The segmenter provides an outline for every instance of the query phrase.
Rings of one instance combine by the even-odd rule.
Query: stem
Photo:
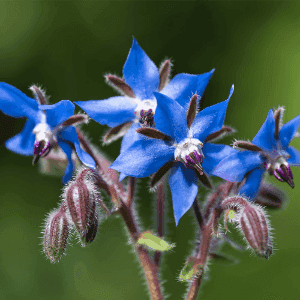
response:
[[[205,266],[209,252],[210,244],[212,238],[213,228],[215,217],[215,210],[214,210],[208,224],[204,226],[203,227],[201,238],[200,249],[196,256],[197,259],[200,259],[200,263]],[[201,285],[203,274],[205,272],[201,272],[199,276],[193,280],[186,298],[186,300],[195,300],[196,298]]]
[[[204,219],[197,200],[197,197],[196,197],[193,204],[193,208],[198,222],[200,227],[201,231],[204,231],[205,229],[205,224]]]
[[[162,294],[160,284],[156,270],[156,267],[151,258],[147,250],[141,245],[136,245],[135,248],[140,260],[142,266],[144,270],[144,272],[148,285],[148,287],[152,300],[163,300],[164,298]],[[135,245],[138,239],[139,232],[135,222],[130,208],[123,204],[120,206],[119,212],[123,219],[129,231],[131,237]]]
[[[165,197],[163,179],[162,180],[157,189],[157,232],[159,237],[162,237],[164,233],[164,205]],[[160,251],[156,251],[154,255],[154,259],[155,265],[158,271],[161,254],[161,252]]]
[[[156,270],[156,267],[151,258],[147,250],[141,245],[137,245],[136,243],[140,234],[132,213],[131,205],[127,206],[126,204],[131,203],[132,198],[135,184],[135,179],[130,179],[128,195],[128,199],[124,201],[123,189],[120,189],[120,187],[113,183],[109,185],[110,192],[111,196],[117,196],[120,204],[118,211],[122,217],[127,227],[139,258],[144,271],[145,276],[148,284],[148,287],[152,300],[164,300],[161,289],[160,284]],[[79,140],[82,145],[84,149],[95,161],[97,166],[98,166],[97,170],[100,174],[98,176],[103,177],[101,173],[105,173],[105,169],[102,168],[103,164],[101,163],[99,155],[96,155],[93,150],[89,143],[81,132],[76,128]],[[105,176],[107,174],[102,174]],[[127,202],[125,205],[125,201]]]
[[[128,197],[127,195],[127,201],[126,203],[127,207],[131,207],[134,194],[136,182],[136,178],[132,177],[129,177],[129,180],[127,193]]]

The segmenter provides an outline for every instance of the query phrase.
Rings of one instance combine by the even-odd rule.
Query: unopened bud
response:
[[[222,208],[225,209],[234,208],[238,213],[234,216],[234,220],[238,223],[238,226],[246,240],[250,248],[251,248],[260,256],[267,258],[272,254],[271,238],[269,233],[270,229],[269,222],[266,215],[265,211],[259,205],[248,202],[247,200],[239,196],[236,196],[225,199],[222,203]]]
[[[65,195],[66,201],[71,218],[79,234],[82,246],[86,246],[88,242],[89,243],[93,241],[96,235],[98,225],[97,214],[96,207],[97,209],[97,192],[93,185],[92,181],[86,178],[86,177],[90,169],[85,169],[81,172],[79,172],[77,178],[69,184],[66,188]]]
[[[54,212],[50,214],[46,222],[46,227],[44,237],[44,251],[48,258],[53,262],[58,262],[64,253],[67,244],[67,240],[69,232],[67,217],[66,216],[63,209]]]

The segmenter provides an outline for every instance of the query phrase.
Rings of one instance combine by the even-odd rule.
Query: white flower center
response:
[[[186,163],[187,161],[187,156],[188,156],[195,151],[200,155],[202,155],[203,156],[201,148],[203,147],[203,143],[200,140],[192,138],[186,138],[184,141],[179,144],[176,145],[176,149],[174,155],[176,160],[182,161]]]
[[[54,143],[56,139],[55,138],[51,130],[50,126],[46,123],[39,123],[34,127],[33,132],[36,136],[36,142],[39,142],[43,140],[47,143],[47,142]]]
[[[139,102],[138,101],[138,105],[135,110],[135,114],[138,119],[141,117],[141,112],[142,110],[145,111],[145,112],[150,110],[151,109],[154,115],[157,105],[157,103],[155,99],[151,100],[150,99],[148,100],[143,100]]]

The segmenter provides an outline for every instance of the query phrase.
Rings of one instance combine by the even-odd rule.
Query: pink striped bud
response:
[[[78,172],[76,179],[71,182],[66,188],[64,196],[65,196],[66,201],[69,213],[73,223],[79,235],[81,242],[82,246],[86,246],[88,242],[89,243],[93,241],[96,235],[98,226],[97,201],[99,196],[92,180],[89,175],[90,175],[91,169],[86,168]]]
[[[234,208],[238,212],[233,220],[238,223],[238,227],[246,240],[250,248],[251,248],[255,251],[257,255],[262,256],[268,259],[272,252],[272,240],[270,234],[270,226],[265,212],[263,208],[256,204],[248,202],[247,200],[239,196],[236,196],[225,199],[222,203],[222,208],[225,209]]]
[[[57,210],[49,214],[46,222],[46,226],[44,234],[44,251],[48,258],[53,262],[58,262],[64,253],[67,244],[67,240],[69,232],[69,227],[66,215],[65,214],[65,208],[63,205],[60,210]]]

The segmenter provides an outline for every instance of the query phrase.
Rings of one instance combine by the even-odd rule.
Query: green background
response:
[[[29,85],[40,84],[45,88],[52,104],[64,99],[73,101],[103,99],[117,94],[105,84],[103,75],[109,73],[120,75],[134,36],[152,60],[158,65],[166,58],[171,58],[174,65],[172,75],[183,73],[199,74],[217,68],[207,89],[205,107],[227,99],[231,84],[235,84],[235,91],[229,104],[225,123],[236,128],[238,132],[222,141],[230,144],[234,138],[251,140],[264,122],[269,109],[282,105],[286,107],[285,122],[297,116],[300,111],[300,5],[295,2],[118,2],[52,2],[0,1],[0,80],[15,86],[30,96]],[[83,248],[75,241],[59,264],[51,264],[42,253],[41,241],[43,220],[48,212],[57,206],[62,186],[60,177],[49,177],[38,173],[38,167],[31,167],[31,158],[19,156],[1,146],[0,165],[0,300],[25,299],[147,299],[146,288],[143,282],[142,272],[129,244],[123,222],[120,218],[112,217],[101,224],[96,240],[89,247]],[[211,264],[209,275],[210,280],[203,286],[201,299],[288,300],[298,299],[300,290],[299,280],[300,256],[300,230],[299,213],[300,171],[294,167],[293,172],[296,186],[293,191],[285,184],[279,184],[289,194],[289,201],[282,210],[269,212],[276,245],[275,255],[268,260],[259,259],[247,252],[236,254],[241,263],[231,266]],[[163,260],[162,276],[164,280],[164,288],[170,299],[181,299],[185,291],[185,285],[175,280],[192,248],[190,241],[193,235],[192,213],[186,214],[176,229],[169,198],[167,205],[167,239],[177,245],[173,252],[168,252]],[[150,211],[154,207],[152,194],[149,198],[147,180],[141,181],[137,203],[143,218],[140,223],[147,229],[152,229]],[[0,133],[1,144],[22,129],[25,120],[11,118],[0,113],[1,128]],[[100,139],[107,128],[92,121],[85,128],[94,144],[101,146]],[[118,156],[120,141],[102,149],[112,160]],[[294,140],[291,145],[300,148],[300,140]],[[227,253],[234,253],[227,247]]]

